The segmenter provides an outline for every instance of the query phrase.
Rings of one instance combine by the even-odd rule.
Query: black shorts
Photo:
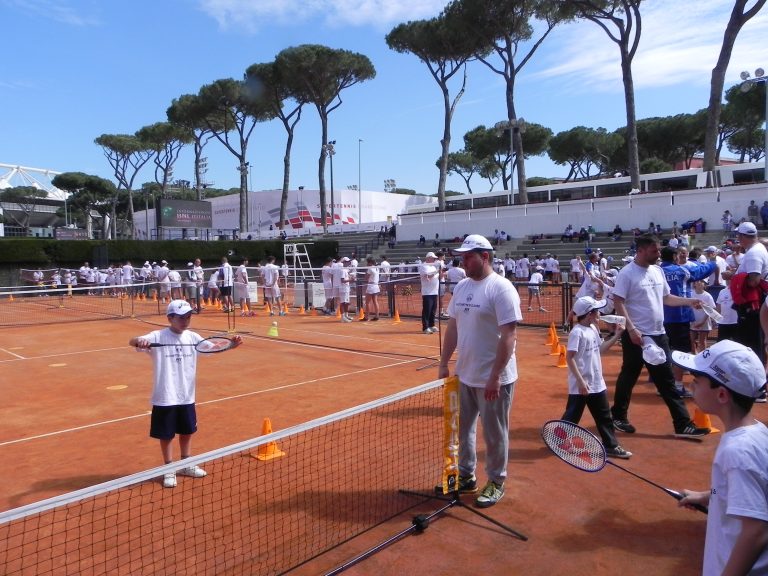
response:
[[[222,296],[230,296],[232,292],[232,287],[230,286],[223,286],[220,288],[220,292]]]
[[[689,353],[691,352],[690,329],[690,323],[685,322],[683,323],[666,323],[663,325],[669,341],[670,350],[674,350]]]
[[[164,406],[153,406],[151,417],[150,437],[160,439],[168,440],[173,439],[176,434],[187,435],[191,434],[197,431],[197,425],[195,404],[190,404],[186,405]]]

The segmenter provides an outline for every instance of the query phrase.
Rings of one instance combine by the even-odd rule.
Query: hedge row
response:
[[[164,259],[174,266],[185,267],[187,262],[199,257],[204,266],[218,264],[223,256],[229,256],[231,261],[237,263],[244,257],[248,257],[252,265],[272,254],[280,261],[284,255],[284,242],[278,240],[260,241],[213,241],[209,242],[182,240],[152,241],[120,240],[105,241],[61,240],[30,238],[5,238],[0,241],[0,265],[17,265],[21,267],[79,267],[85,260],[92,263],[121,263],[129,259],[135,266],[147,261],[158,261]],[[327,256],[335,257],[339,246],[336,241],[318,240],[306,245],[312,264],[319,267]]]

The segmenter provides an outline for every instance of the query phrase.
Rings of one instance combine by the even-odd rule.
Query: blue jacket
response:
[[[710,262],[705,264],[688,262],[685,266],[667,262],[661,262],[661,268],[669,286],[672,295],[690,298],[692,293],[691,286],[692,282],[705,279],[712,274],[717,267],[716,262]],[[694,321],[694,316],[692,309],[688,306],[673,307],[664,305],[664,323],[684,323]]]

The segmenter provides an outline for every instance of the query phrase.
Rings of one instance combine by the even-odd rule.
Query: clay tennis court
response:
[[[560,417],[566,402],[566,369],[556,367],[544,330],[521,327],[517,353],[520,376],[512,408],[509,476],[505,498],[487,513],[530,538],[523,543],[461,508],[454,508],[419,535],[410,535],[347,571],[351,574],[440,574],[457,573],[515,574],[647,574],[692,575],[700,573],[705,523],[703,514],[678,509],[672,497],[610,466],[595,475],[578,471],[555,458],[542,443],[538,430],[546,420]],[[127,346],[128,339],[167,324],[163,315],[150,317],[0,329],[1,392],[4,406],[0,430],[0,457],[5,471],[0,477],[0,508],[6,510],[161,465],[158,443],[148,437],[151,366],[149,358]],[[292,314],[278,318],[278,337],[268,337],[272,319],[260,311],[256,318],[237,318],[236,331],[244,336],[242,348],[199,359],[197,392],[199,431],[193,440],[196,455],[258,436],[268,416],[275,431],[434,380],[439,335],[423,335],[418,320],[341,323],[331,317]],[[635,456],[621,465],[674,489],[706,487],[718,435],[699,441],[674,440],[667,410],[650,385],[639,383],[634,396],[630,415],[639,433],[618,438]],[[323,574],[409,526],[413,514],[438,509],[438,503],[424,505],[386,523],[292,571],[296,574]],[[192,320],[192,328],[207,336],[227,330],[226,318],[221,312],[207,310]],[[605,378],[611,389],[619,367],[620,351],[616,347],[604,357]],[[765,419],[765,405],[756,405],[756,417]],[[586,414],[582,423],[592,428],[591,418]]]

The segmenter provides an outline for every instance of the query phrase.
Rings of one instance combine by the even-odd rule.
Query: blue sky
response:
[[[358,183],[358,165],[363,190],[382,190],[385,178],[428,195],[436,192],[443,110],[438,86],[415,56],[390,51],[383,38],[398,22],[435,16],[445,4],[440,0],[133,0],[127,3],[102,0],[0,0],[5,55],[0,70],[0,162],[59,171],[81,171],[112,178],[111,168],[93,139],[103,133],[132,133],[143,126],[166,119],[165,112],[172,99],[222,77],[240,78],[249,64],[271,61],[283,47],[313,42],[368,55],[378,72],[375,79],[342,92],[343,105],[330,115],[329,138],[337,141],[333,180],[337,190]],[[516,106],[520,117],[550,127],[555,133],[580,125],[613,129],[626,124],[617,48],[596,25],[585,22],[560,27],[548,38],[518,80]],[[643,5],[643,36],[634,67],[638,118],[693,112],[708,105],[709,81],[733,0],[650,0]],[[480,124],[492,125],[505,117],[503,84],[479,62],[469,66],[467,89],[454,115],[451,150],[462,148],[462,134]],[[285,133],[279,121],[257,125],[249,147],[253,190],[281,188]],[[292,160],[291,187],[317,188],[317,163],[321,132],[314,107],[306,106],[298,126]],[[768,66],[768,10],[764,10],[742,30],[732,57],[725,87],[737,82],[739,71]],[[223,189],[239,185],[235,158],[213,139],[205,149],[209,166],[208,179]],[[568,170],[542,157],[527,162],[528,176],[565,176]],[[187,151],[176,165],[174,177],[192,180],[192,153]],[[464,191],[464,183],[452,176],[447,188]],[[488,191],[488,183],[473,179],[474,192]],[[152,181],[153,174],[147,167],[136,182]]]

